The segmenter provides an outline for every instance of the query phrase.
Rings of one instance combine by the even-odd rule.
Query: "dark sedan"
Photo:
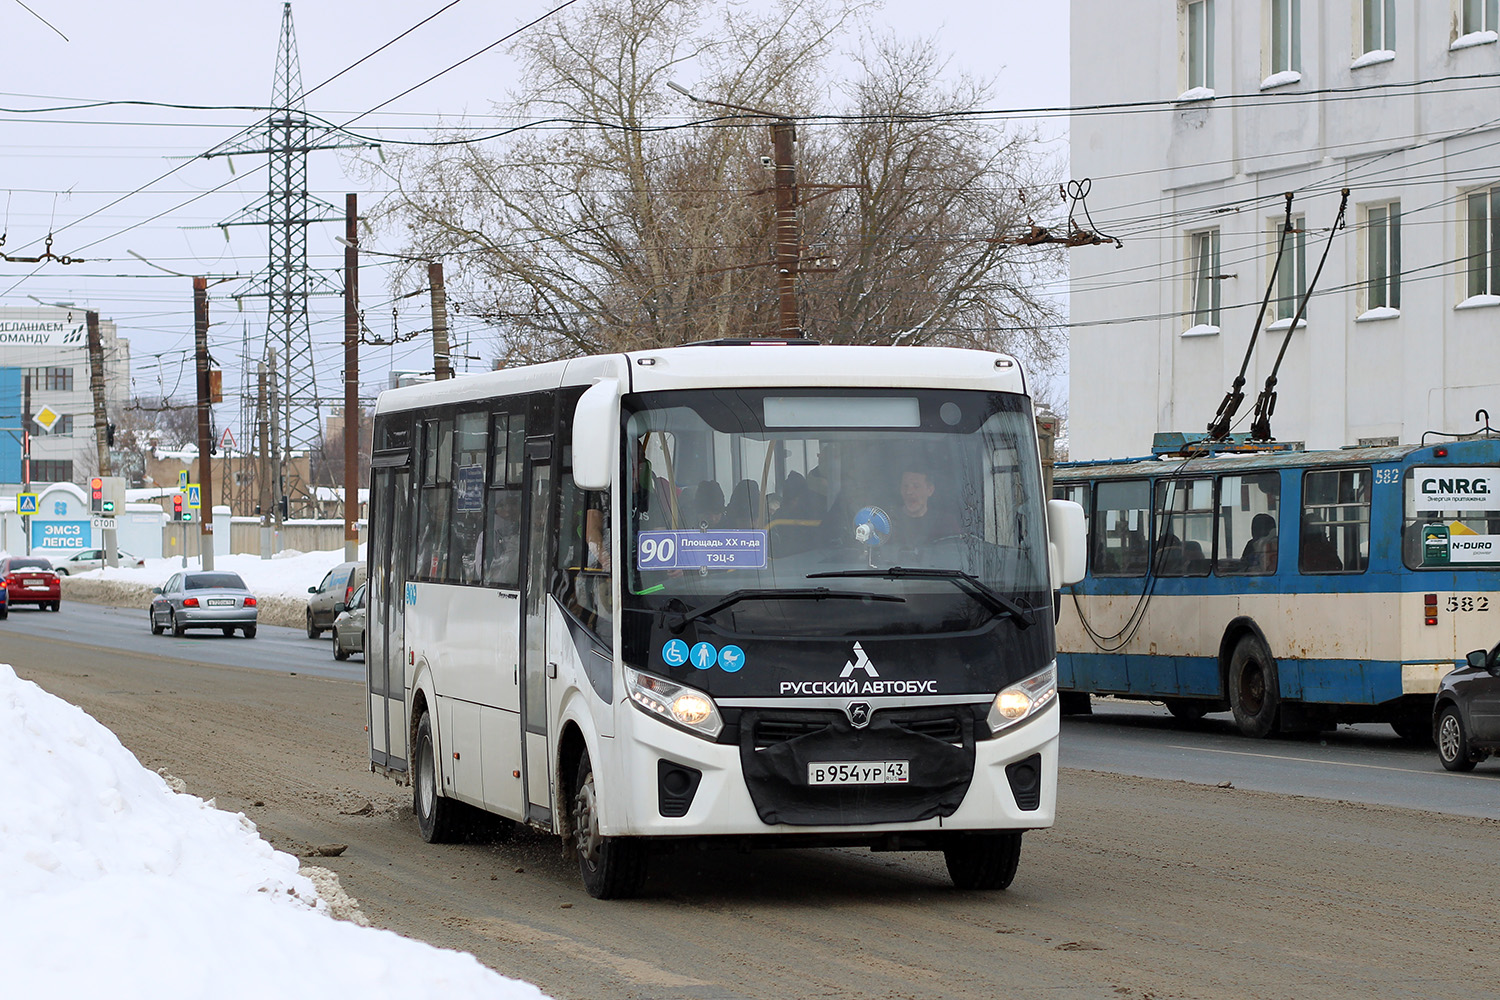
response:
[[[1441,763],[1449,771],[1467,771],[1500,749],[1500,645],[1489,651],[1475,650],[1467,655],[1466,664],[1443,677],[1434,705],[1434,735]]]
[[[175,636],[183,636],[187,629],[217,628],[228,637],[238,628],[249,639],[256,635],[258,610],[256,598],[246,587],[241,577],[237,573],[199,570],[175,574],[161,587],[155,589],[149,613],[152,633],[158,635],[170,628]]]

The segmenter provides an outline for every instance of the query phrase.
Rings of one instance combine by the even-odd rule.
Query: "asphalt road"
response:
[[[1470,774],[1451,774],[1443,770],[1433,750],[1402,743],[1386,725],[1343,726],[1316,739],[1249,740],[1235,733],[1226,713],[1189,724],[1176,719],[1157,705],[1096,699],[1094,716],[1064,719],[1061,764],[1068,768],[1185,781],[1216,786],[1226,781],[1239,788],[1500,820],[1500,759],[1487,761]],[[144,611],[65,601],[58,613],[16,608],[0,629],[106,649],[123,650],[188,662],[250,668],[363,682],[363,660],[334,661],[330,639],[309,640],[303,630],[262,625],[254,641],[207,630],[180,637],[151,635]]]
[[[0,661],[108,725],[145,766],[178,775],[192,793],[247,815],[274,846],[335,871],[374,924],[445,947],[464,949],[502,973],[530,980],[558,998],[974,998],[1166,998],[1367,1000],[1372,997],[1470,1000],[1493,992],[1500,868],[1492,863],[1500,827],[1495,820],[1221,787],[1209,763],[1223,747],[1266,756],[1244,758],[1279,781],[1310,783],[1292,757],[1313,755],[1321,767],[1391,758],[1417,767],[1422,755],[1370,734],[1335,735],[1328,745],[1229,740],[1214,728],[1154,731],[1149,711],[1109,712],[1065,724],[1065,754],[1092,754],[1101,767],[1161,768],[1178,758],[1204,770],[1193,782],[1109,773],[1076,756],[1060,774],[1058,824],[1026,835],[1017,882],[1005,893],[967,893],[950,888],[940,857],[926,851],[879,854],[861,850],[683,851],[654,857],[645,898],[612,903],[589,899],[559,840],[522,833],[508,842],[424,845],[410,816],[410,790],[368,772],[360,663],[334,664],[329,646],[290,629],[265,629],[257,639],[151,637],[143,614],[76,604],[57,614],[17,612],[0,625]],[[1474,789],[1494,790],[1492,763],[1470,776]]]

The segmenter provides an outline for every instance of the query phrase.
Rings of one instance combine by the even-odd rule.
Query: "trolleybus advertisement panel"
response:
[[[1413,468],[1408,488],[1408,508],[1420,517],[1426,514],[1432,519],[1422,527],[1422,562],[1424,566],[1475,566],[1500,564],[1500,535],[1490,533],[1492,518],[1500,508],[1500,469],[1480,467]],[[1456,515],[1452,521],[1441,520],[1442,515]]]

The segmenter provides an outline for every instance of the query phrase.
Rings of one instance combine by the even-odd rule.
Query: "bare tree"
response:
[[[445,257],[455,298],[495,324],[502,364],[730,336],[765,335],[779,328],[772,255],[768,119],[726,111],[709,115],[671,93],[665,83],[680,76],[710,99],[757,107],[799,119],[798,164],[807,268],[798,288],[804,329],[818,340],[843,343],[936,343],[1009,348],[1046,365],[1057,355],[1052,304],[1038,288],[1060,271],[1059,258],[1008,244],[1030,215],[1022,192],[1055,184],[1030,133],[970,115],[991,99],[988,89],[966,78],[946,88],[934,82],[942,63],[931,42],[875,41],[856,54],[854,78],[833,88],[835,44],[869,6],[854,0],[784,0],[768,15],[696,0],[598,0],[574,17],[546,22],[520,43],[531,89],[518,100],[519,113],[540,125],[494,145],[458,144],[399,152],[385,168],[396,190],[377,212],[378,222],[401,233],[411,255]],[[685,123],[669,116],[685,111],[699,120]]]

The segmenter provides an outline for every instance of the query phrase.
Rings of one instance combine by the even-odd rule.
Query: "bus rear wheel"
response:
[[[1002,890],[1008,888],[1016,874],[1020,855],[1022,830],[971,834],[955,834],[953,838],[943,849],[946,865],[955,888],[963,890]]]
[[[571,805],[571,832],[582,879],[586,890],[592,897],[600,899],[629,898],[638,894],[644,883],[646,875],[646,856],[644,845],[632,838],[604,837],[600,831],[598,796],[590,759],[586,750],[579,759]]]
[[[1255,738],[1267,737],[1276,730],[1278,713],[1280,705],[1278,677],[1275,662],[1261,640],[1248,634],[1238,641],[1231,656],[1228,673],[1229,699],[1236,726],[1242,734]]]
[[[441,795],[437,779],[436,756],[429,713],[424,712],[418,721],[414,758],[413,805],[422,838],[429,843],[450,843],[460,839],[461,833],[457,804]]]

